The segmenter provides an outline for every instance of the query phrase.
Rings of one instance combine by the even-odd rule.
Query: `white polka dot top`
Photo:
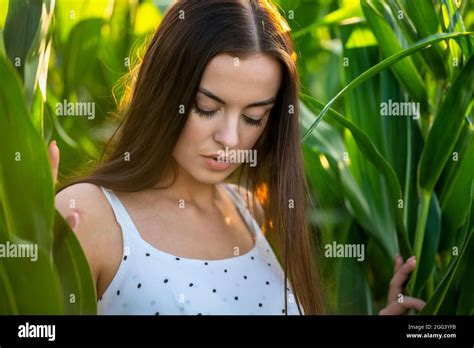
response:
[[[286,315],[300,315],[289,280],[286,290],[288,297],[288,313],[285,312],[284,293],[285,292],[283,271],[274,253],[259,226],[246,206],[244,200],[236,190],[236,185],[223,184],[254,236],[255,244],[251,251],[245,254],[225,259],[209,260],[180,257],[157,249],[142,238],[122,203],[112,190],[101,187],[114,212],[116,219],[122,230],[124,248],[121,262],[115,276],[98,302],[98,313],[108,315]]]

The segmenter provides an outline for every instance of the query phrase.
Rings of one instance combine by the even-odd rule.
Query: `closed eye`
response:
[[[198,114],[199,115],[203,117],[209,118],[213,116],[214,116],[217,111],[218,110],[209,110],[211,111],[201,109],[196,105],[194,106],[195,110]]]
[[[219,110],[204,110],[195,105],[194,108],[197,114],[202,117],[209,118],[213,117],[218,111]],[[243,114],[243,118],[245,123],[250,126],[258,127],[262,126],[263,122],[263,117],[257,120]]]
[[[263,122],[263,116],[262,118],[257,120],[249,117],[245,115],[243,115],[245,123],[251,126],[259,127],[262,126]]]

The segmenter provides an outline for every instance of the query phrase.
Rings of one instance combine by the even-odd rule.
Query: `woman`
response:
[[[90,264],[96,286],[100,314],[322,314],[324,310],[314,252],[315,246],[306,216],[308,196],[299,137],[298,80],[295,63],[296,55],[287,24],[268,0],[210,0],[206,1],[178,1],[168,10],[150,44],[140,66],[122,122],[106,148],[106,159],[91,174],[68,185],[57,194],[56,207],[75,230]],[[405,297],[402,304],[395,300],[415,264],[413,259],[403,265],[399,258],[389,295],[390,304],[382,313],[395,314],[423,306],[422,301]],[[57,174],[59,151],[54,143],[49,147],[53,171]],[[258,154],[255,161],[236,160],[236,151]]]

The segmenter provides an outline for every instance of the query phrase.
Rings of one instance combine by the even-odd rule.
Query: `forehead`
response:
[[[229,104],[242,105],[247,105],[257,101],[264,100],[276,96],[280,86],[281,80],[281,71],[280,64],[272,57],[265,55],[255,55],[244,58],[239,58],[224,54],[219,54],[212,59],[208,64],[203,75],[200,86],[206,88]]]

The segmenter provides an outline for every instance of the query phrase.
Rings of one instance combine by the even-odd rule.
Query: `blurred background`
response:
[[[328,312],[332,314],[376,314],[384,306],[396,254],[417,255],[418,267],[408,286],[408,293],[429,302],[422,313],[433,314],[474,314],[474,216],[472,211],[474,160],[472,113],[473,71],[472,53],[474,12],[471,1],[439,0],[274,0],[289,25],[297,48],[299,73],[302,85],[301,104],[302,143],[307,175],[317,207],[310,215],[310,221],[322,238],[321,264]],[[19,260],[0,259],[0,313],[90,313],[95,311],[87,265],[73,234],[53,210],[54,188],[44,188],[48,173],[46,145],[55,138],[61,151],[60,182],[91,161],[99,158],[104,144],[116,127],[113,115],[126,89],[126,74],[135,66],[171,1],[107,0],[0,0],[0,144],[1,148],[0,241],[28,241],[38,243],[47,261],[33,265]],[[65,101],[94,103],[95,117],[67,117],[58,115],[57,105]],[[329,257],[325,247],[334,243],[364,245],[365,260],[350,257]],[[394,110],[409,102],[419,107],[419,115],[410,115]],[[22,154],[21,161],[12,162],[13,152]],[[381,110],[387,104],[392,113],[388,115]],[[71,303],[71,293],[78,298]]]

